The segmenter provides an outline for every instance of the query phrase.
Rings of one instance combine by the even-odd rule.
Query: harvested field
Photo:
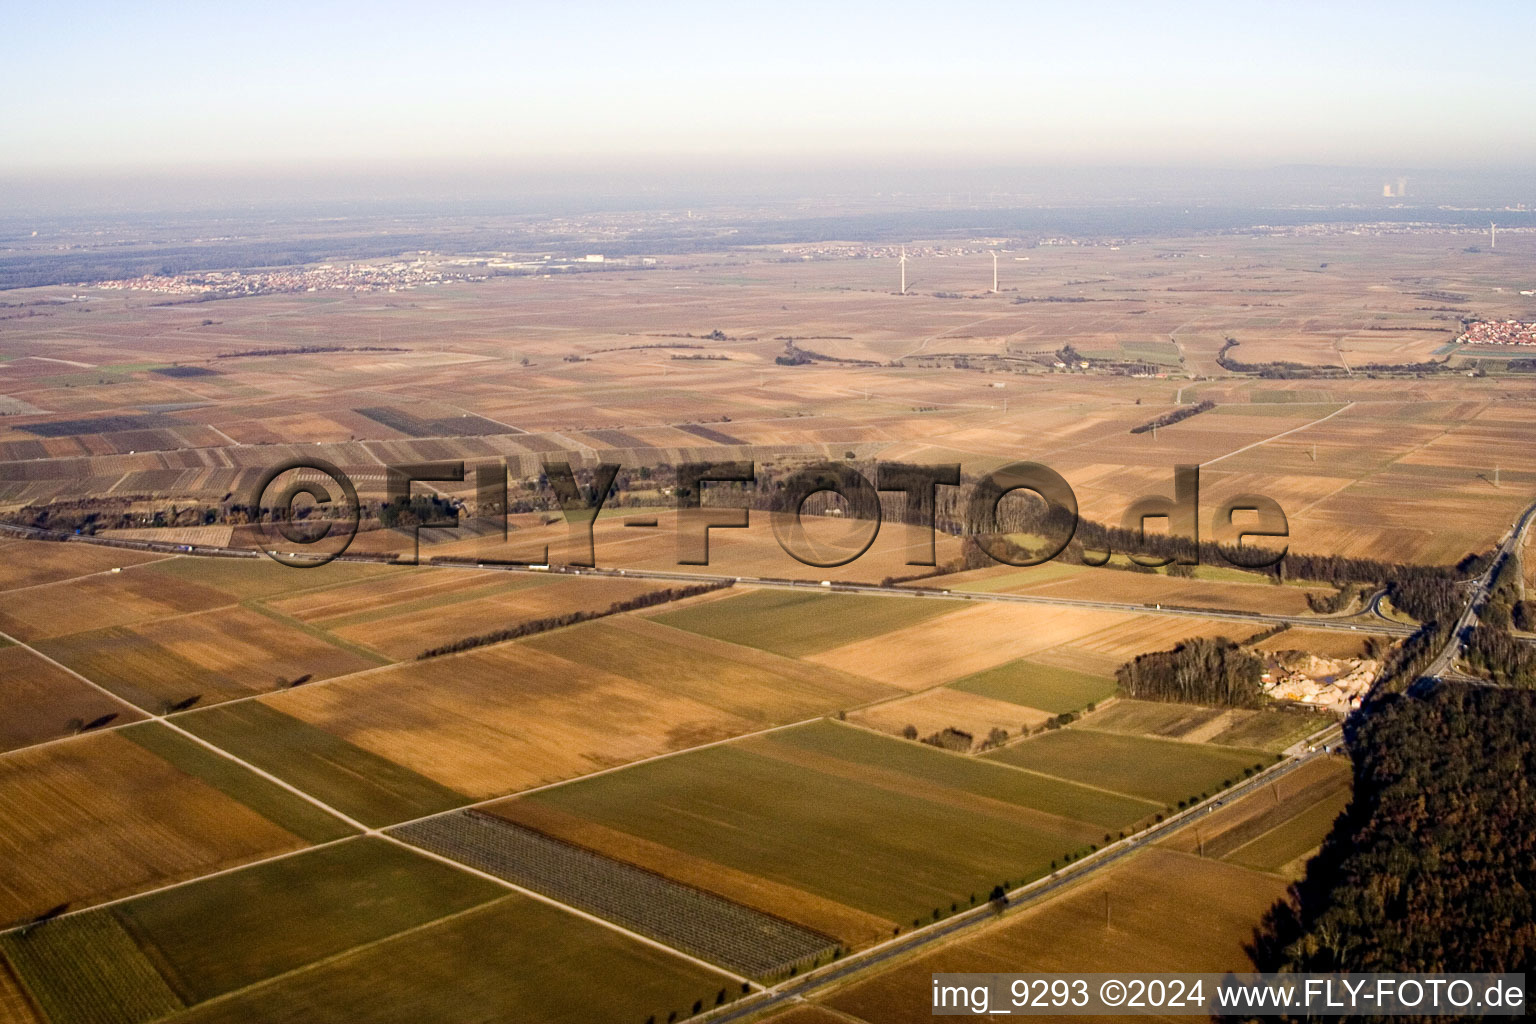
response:
[[[750,590],[732,597],[653,616],[656,621],[691,632],[792,657],[800,657],[881,635],[960,609],[960,603],[936,600],[830,593],[826,594],[779,590]]]
[[[240,1024],[257,1019],[268,1024],[407,1024],[443,1020],[519,1020],[553,1024],[589,1024],[593,1021],[644,1021],[649,1015],[664,1021],[672,1011],[685,1018],[695,1003],[712,1006],[740,991],[735,982],[682,959],[530,898],[511,895],[437,923],[356,949],[307,970],[289,973],[194,1008],[180,1019],[186,1024]]]
[[[324,628],[349,641],[362,644],[400,660],[411,658],[427,649],[472,636],[483,635],[531,621],[556,618],[578,612],[605,612],[615,603],[670,589],[668,582],[587,577],[524,577],[498,572],[499,579],[485,584],[478,590],[465,590],[451,597],[427,598],[403,605],[398,610],[372,609],[321,623]]]
[[[987,740],[993,729],[1002,729],[1011,736],[1037,728],[1050,718],[1046,711],[949,687],[941,687],[866,707],[849,713],[846,720],[895,736],[901,736],[908,726],[915,728],[919,737],[926,737],[949,728],[959,729],[974,737],[973,747]]]
[[[1021,659],[962,678],[950,684],[950,688],[1038,709],[1055,714],[1076,712],[1090,704],[1112,697],[1116,687],[1115,679],[1034,663]]]
[[[0,592],[38,586],[108,571],[113,568],[137,565],[164,559],[164,555],[116,549],[81,543],[59,543],[19,540],[0,543]]]
[[[749,977],[780,977],[793,967],[808,968],[831,958],[837,947],[832,939],[657,874],[556,839],[492,815],[463,811],[400,827],[391,833],[409,842],[619,924],[689,954]]]
[[[122,730],[119,734],[189,775],[211,786],[261,815],[270,822],[310,843],[327,843],[356,833],[352,827],[324,810],[229,759],[158,723],[142,723]]]
[[[662,626],[634,615],[623,615],[424,662],[415,662],[266,699],[269,705],[474,798],[498,795],[890,696],[893,691],[878,684]]]
[[[142,714],[102,694],[73,676],[18,646],[0,644],[0,704],[6,711],[0,718],[0,752],[68,735],[87,725],[94,727],[139,720]]]
[[[981,898],[1001,881],[1017,882],[1047,871],[1050,862],[1097,839],[1103,825],[1063,815],[1066,809],[1125,825],[1153,810],[1134,801],[825,721],[648,763],[588,780],[580,780],[522,798],[621,832],[904,924]],[[964,843],[956,842],[958,822],[963,820]]]
[[[236,600],[263,599],[320,591],[378,577],[403,577],[413,572],[410,568],[364,563],[333,561],[324,565],[298,570],[266,558],[171,557],[156,562],[150,571],[162,575],[175,586],[190,583],[218,590]]]
[[[415,568],[396,571],[304,590],[291,596],[280,594],[268,597],[266,604],[274,610],[308,624],[323,625],[350,620],[353,616],[375,614],[382,617],[421,607],[431,607],[438,602],[451,603],[466,592],[473,594],[487,587],[498,587],[510,590],[547,584],[558,577],[511,574],[487,570]]]
[[[1266,652],[1300,650],[1330,659],[1360,658],[1365,656],[1365,642],[1374,635],[1368,632],[1369,625],[1363,623],[1359,632],[1346,632],[1335,630],[1322,630],[1293,627],[1256,644],[1254,649]],[[1379,637],[1389,643],[1396,642],[1397,638]]]
[[[1168,649],[1187,639],[1225,637],[1241,642],[1266,628],[1259,624],[1193,618],[1181,616],[1147,614],[1123,618],[1117,625],[1081,636],[1067,644],[1041,652],[1032,660],[1085,672],[1111,675],[1119,665],[1143,652]]]
[[[203,614],[193,614],[132,626],[120,626],[41,641],[38,649],[140,707],[157,713],[196,694],[203,706],[280,689],[299,678],[320,679],[373,667],[378,663],[251,609],[234,607]]]
[[[19,922],[66,902],[78,907],[305,845],[300,838],[115,733],[104,733],[0,756],[0,857],[7,865],[6,879],[0,887],[0,922]]]
[[[1275,757],[1263,751],[1198,744],[1107,733],[1071,727],[1033,737],[989,754],[985,757],[1060,778],[1072,779],[1167,804],[1219,790],[1232,779],[1242,779],[1243,769],[1269,764]]]
[[[1198,825],[1175,833],[1159,844],[1188,853],[1199,853],[1261,871],[1297,877],[1301,860],[1317,848],[1351,797],[1351,769],[1347,760],[1339,757],[1316,757],[1269,786],[1200,820]]]
[[[129,568],[118,574],[95,575],[29,589],[25,601],[9,601],[0,613],[0,629],[27,642],[116,626],[127,626],[191,612],[230,606],[233,602],[220,592],[190,583],[168,588],[161,579],[143,568]]]
[[[1084,882],[960,940],[855,981],[823,1000],[828,1006],[878,1024],[915,1024],[931,1020],[931,975],[936,972],[1145,972],[1152,966],[1161,971],[1190,972],[1246,971],[1254,967],[1244,948],[1261,916],[1286,891],[1284,879],[1152,846],[1094,874]],[[1124,1019],[1075,1017],[1079,1021]],[[1169,928],[1170,918],[1179,920],[1178,928]]]
[[[9,1024],[47,1024],[36,1003],[27,992],[14,968],[0,946],[0,1019]]]
[[[453,808],[469,801],[464,796],[387,759],[378,756],[255,700],[178,716],[179,726],[285,781],[372,828]]]
[[[93,914],[117,917],[147,950],[175,989],[186,994],[188,1003],[214,998],[502,897],[504,888],[372,836],[360,838],[147,895]]]
[[[825,651],[807,659],[819,664],[876,679],[904,689],[917,690],[948,682],[1076,640],[1097,631],[1113,632],[1135,622],[1139,617],[1116,612],[1042,606],[989,603],[966,607],[952,614]],[[987,643],[975,643],[977,637],[988,637]]]

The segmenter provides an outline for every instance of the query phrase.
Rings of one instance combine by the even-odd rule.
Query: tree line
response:
[[[1289,896],[1271,909],[1257,933],[1252,950],[1261,970],[1388,972],[1530,972],[1536,969],[1536,815],[1536,692],[1441,683],[1422,698],[1391,694],[1359,721],[1350,740],[1355,786],[1352,801]]]
[[[716,583],[700,584],[654,591],[613,603],[605,610],[582,610],[561,615],[526,621],[510,627],[488,633],[471,636],[443,645],[425,650],[416,657],[419,661],[494,644],[624,612],[676,601],[733,586],[735,581],[722,581]]]

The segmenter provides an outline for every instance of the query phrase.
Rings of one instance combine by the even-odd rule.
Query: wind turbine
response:
[[[1496,224],[1492,222],[1490,224],[1490,249],[1496,249]]]
[[[991,254],[993,263],[993,275],[991,292],[995,294],[998,292],[998,253],[994,250]]]
[[[899,262],[901,277],[900,294],[904,295],[906,288],[905,268],[907,261],[904,244],[900,250]]]

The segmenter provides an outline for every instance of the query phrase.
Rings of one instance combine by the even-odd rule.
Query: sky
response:
[[[793,165],[845,161],[1011,162],[1026,165],[1266,166],[1280,164],[1520,168],[1536,164],[1536,66],[1525,54],[1536,33],[1536,3],[1526,0],[1430,4],[1292,0],[1281,3],[958,2],[802,3],[583,2],[429,3],[30,3],[7,0],[0,72],[0,176],[196,168],[397,167],[479,162],[576,167],[677,159]]]

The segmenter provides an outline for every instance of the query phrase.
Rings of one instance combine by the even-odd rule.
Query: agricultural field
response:
[[[628,613],[454,655],[401,665],[263,698],[261,708],[311,732],[476,799],[513,792],[659,754],[828,713],[894,694],[892,688],[861,678],[677,630]],[[254,730],[249,742],[266,742]]]
[[[593,1020],[665,1020],[672,1013],[681,1019],[740,995],[736,981],[672,954],[535,900],[512,894],[464,913],[357,948],[302,971],[293,972],[192,1009],[177,1019],[188,1024],[218,1024],[250,1021],[344,1024],[360,1020],[396,1024],[442,1019],[494,1020],[506,1015],[553,1024],[586,1024]]]
[[[437,817],[399,827],[392,834],[418,846],[545,895],[561,903],[604,918],[684,952],[749,977],[774,978],[787,976],[791,970],[830,962],[838,945],[829,937],[615,859],[570,844],[496,816],[471,810]]]
[[[1335,717],[1298,709],[1275,707],[1259,709],[1218,708],[1121,698],[1078,723],[1076,728],[1109,733],[1258,749],[1277,753],[1334,722]]]
[[[987,755],[989,759],[1059,778],[1068,778],[1169,805],[1218,791],[1243,777],[1244,770],[1267,766],[1276,756],[1260,750],[1173,741],[1069,727],[1026,739]]]
[[[598,825],[580,841],[601,853],[611,853],[600,841],[616,833],[678,851],[687,862],[706,861],[792,889],[884,920],[892,930],[942,917],[1006,881],[1016,883],[1048,871],[1052,862],[1101,840],[1105,829],[1123,829],[1161,809],[1151,802],[884,737],[834,722],[820,722],[662,759],[491,805],[488,810],[521,822],[523,806]],[[846,944],[863,944],[874,936],[837,934]],[[798,921],[794,901],[777,912]],[[616,844],[610,855],[622,858],[623,844]],[[956,843],[956,828],[963,828],[965,842]],[[690,882],[707,874],[694,867]]]
[[[1225,570],[1230,575],[1224,578],[1219,567],[1196,567],[1197,574],[1204,570],[1205,577],[1180,578],[1158,573],[1139,573],[1115,569],[1046,565],[1051,572],[1005,567],[977,570],[947,578],[944,584],[951,589],[1025,594],[1070,599],[1101,599],[1110,592],[1116,601],[1176,607],[1233,610],[1279,615],[1310,615],[1306,595],[1331,593],[1331,587],[1278,586],[1256,574]]]
[[[377,666],[383,659],[369,657],[251,608],[237,606],[169,617],[132,626],[115,626],[38,641],[39,650],[145,710],[157,713],[187,701],[205,706],[284,688],[298,680],[324,679]]]
[[[0,594],[10,594],[9,600],[17,599],[14,591],[56,583],[132,565],[139,565],[163,559],[162,555],[120,550],[85,544],[64,544],[14,540],[0,541]]]
[[[602,971],[580,988],[584,999],[601,992],[614,1008],[642,1012],[686,1006],[698,998],[715,998],[728,980],[569,914],[508,893],[505,888],[382,839],[362,837],[154,893],[46,924],[28,933],[0,935],[0,955],[9,961],[31,998],[48,1012],[52,1024],[140,1024],[192,1007],[197,1019],[287,1019],[311,975],[322,972],[335,987],[327,993],[371,1020],[402,1009],[389,1009],[398,998],[432,1018],[431,1007],[459,998],[457,989],[432,987],[433,976],[417,974],[418,965],[448,965],[436,957],[474,945],[492,963],[467,971],[471,982],[489,984],[489,972],[521,956],[535,972],[516,971],[503,980],[528,988],[509,993],[499,1008],[541,1013],[536,981],[562,978],[557,951]],[[412,963],[413,971],[390,971],[396,991],[381,1000],[378,979],[355,971],[376,969],[379,956]],[[488,1000],[492,993],[471,987],[469,998]],[[328,1011],[316,1003],[302,1019]]]
[[[167,587],[162,578],[149,571],[148,564],[126,566],[121,573],[97,574],[36,586],[26,591],[23,599],[8,600],[0,611],[0,630],[28,643],[91,630],[131,626],[173,616],[233,606],[235,602],[218,591],[189,582]]]
[[[958,602],[849,594],[824,594],[762,589],[751,590],[728,599],[655,615],[655,620],[670,626],[733,643],[758,648],[791,657],[801,657],[903,629],[963,607]]]
[[[947,687],[939,687],[867,706],[847,713],[846,721],[899,737],[914,729],[919,738],[950,730],[958,730],[972,737],[970,749],[977,749],[999,728],[1010,735],[1033,730],[1043,725],[1051,716],[1043,710]]]
[[[1034,663],[1021,659],[956,680],[948,685],[951,689],[1034,708],[1054,714],[1072,713],[1114,695],[1116,684],[1112,678],[1073,671]]]
[[[467,797],[412,771],[258,701],[245,701],[178,716],[177,724],[196,736],[248,762],[368,826],[377,827],[445,810],[469,802]]]
[[[1252,970],[1246,948],[1258,920],[1285,891],[1286,880],[1215,860],[1152,846],[1131,855],[1063,892],[987,926],[976,933],[853,981],[818,1001],[835,1011],[872,1024],[897,1024],[931,1020],[931,975],[936,972],[1142,972],[1154,963],[1159,971],[1211,972]]]
[[[19,646],[0,644],[0,705],[6,709],[0,720],[0,752],[74,734],[78,730],[135,721],[144,717],[141,712],[101,693],[72,675]]]
[[[928,980],[934,972],[1144,971],[1150,963],[1166,971],[1205,972],[1252,970],[1248,949],[1254,927],[1321,842],[1349,793],[1349,765],[1344,759],[1317,757],[1275,781],[1068,887],[963,937],[895,965],[856,977],[816,1000],[830,1011],[872,1024],[929,1018]],[[1169,929],[1170,916],[1176,916],[1180,927]]]
[[[1196,827],[1185,829],[1159,841],[1162,846],[1289,878],[1299,877],[1306,859],[1320,846],[1336,818],[1350,802],[1351,768],[1346,757],[1319,756],[1262,790],[1203,817]]]
[[[0,842],[4,847],[7,877],[0,894],[0,922],[18,923],[66,903],[77,908],[307,845],[304,839],[230,796],[113,731],[0,755]]]
[[[996,293],[986,243],[910,239],[912,291],[894,296],[895,255],[879,245],[775,243],[466,281],[403,293],[325,292],[166,302],[151,293],[76,285],[7,291],[0,321],[0,515],[81,535],[67,543],[0,540],[0,930],[0,974],[0,1019],[77,1022],[514,1020],[662,1024],[739,998],[743,987],[950,917],[1241,779],[1333,720],[1300,712],[1181,706],[1117,698],[1113,673],[1127,659],[1195,637],[1253,638],[1270,624],[1210,616],[1224,610],[1295,616],[1328,587],[1203,564],[1186,576],[1061,563],[932,573],[976,563],[957,537],[908,527],[906,499],[889,491],[879,527],[819,498],[796,541],[830,559],[870,542],[863,556],[825,569],[783,551],[769,513],[708,533],[709,565],[680,564],[738,493],[712,482],[692,513],[671,471],[686,462],[753,461],[765,504],[790,467],[828,461],[875,478],[878,463],[960,463],[967,482],[1018,459],[1045,463],[1071,484],[1083,517],[1116,526],[1138,497],[1171,494],[1175,466],[1199,465],[1201,538],[1224,498],[1259,492],[1283,506],[1291,550],[1445,565],[1494,544],[1536,489],[1536,412],[1526,379],[1450,344],[1464,316],[1536,316],[1514,273],[1536,249],[1524,231],[1487,258],[1450,233],[1149,236],[1006,250]],[[1274,782],[959,940],[861,977],[775,1019],[784,1024],[925,1019],[930,970],[1241,969],[1254,925],[1309,858],[1350,794],[1344,761],[1319,756]],[[414,492],[464,503],[460,529],[420,531],[421,567],[346,560],[300,572],[265,559],[154,553],[80,542],[255,545],[251,487],[273,464],[315,457],[342,467],[367,502],[384,498],[389,466],[463,459],[465,481],[417,482]],[[590,534],[602,568],[706,574],[735,582],[729,589],[422,660],[425,651],[539,620],[594,613],[678,585],[675,579],[499,571],[473,561],[584,563],[589,535],[547,502],[548,463],[620,463],[622,476]],[[1355,658],[1372,634],[1363,613],[1352,633],[1292,627],[1257,648]],[[511,474],[506,533],[478,507],[474,470],[499,464]],[[412,529],[364,530],[350,552],[365,558],[414,550]],[[1341,375],[1289,381],[1231,369],[1231,360],[1297,362]],[[906,598],[764,584],[906,581]],[[1063,599],[1084,605],[969,600],[988,593]],[[1154,430],[1137,429],[1206,400],[1216,406]],[[899,736],[968,732],[948,750]],[[967,515],[964,496],[938,493],[947,522]],[[1450,372],[1382,370],[1448,357]]]

